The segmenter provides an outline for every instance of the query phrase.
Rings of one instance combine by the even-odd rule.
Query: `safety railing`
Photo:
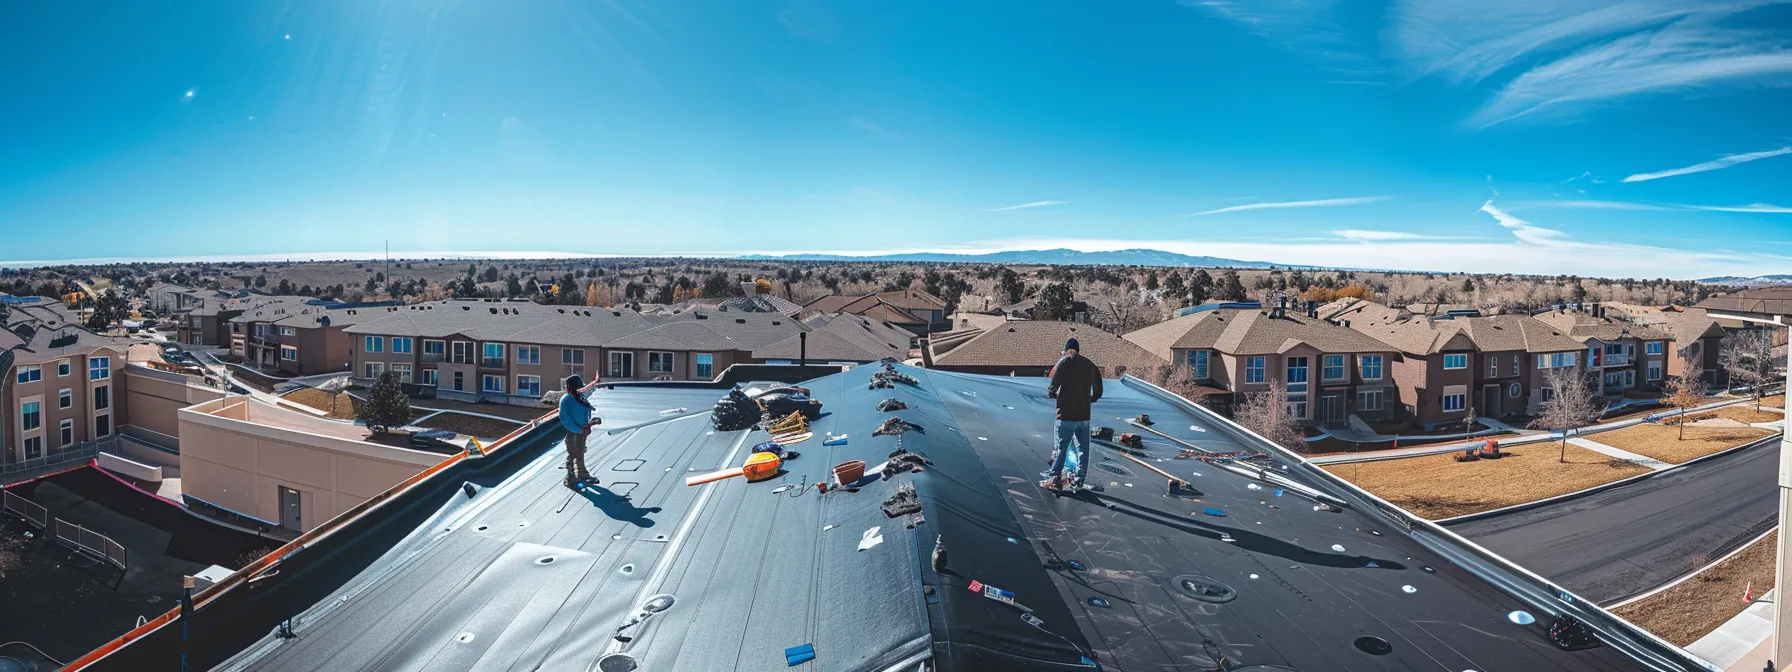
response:
[[[63,449],[59,449],[40,457],[8,463],[0,464],[0,486],[27,481],[48,474],[75,467],[90,461],[100,452],[117,452],[117,440],[115,437],[96,442],[87,442]]]
[[[20,516],[30,524],[40,529],[48,529],[48,513],[46,508],[9,491],[4,491],[0,497],[0,511]]]
[[[59,518],[56,519],[55,536],[58,542],[106,561],[122,570],[129,568],[125,549],[107,536],[74,523]]]

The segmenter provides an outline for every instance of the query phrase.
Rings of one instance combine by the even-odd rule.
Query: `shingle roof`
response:
[[[1626,338],[1634,338],[1644,340],[1668,340],[1674,337],[1666,330],[1647,325],[1598,317],[1577,311],[1557,310],[1535,315],[1538,319],[1582,342],[1593,338],[1602,341],[1614,341]]]
[[[1583,345],[1559,330],[1532,317],[1519,315],[1492,316],[1433,319],[1418,317],[1389,324],[1352,322],[1351,327],[1406,353],[1425,355],[1451,350],[1474,350],[1493,352],[1520,350],[1535,353],[1578,351]]]
[[[1281,353],[1302,344],[1330,353],[1380,352],[1390,350],[1388,345],[1356,331],[1302,315],[1288,313],[1281,317],[1271,317],[1267,311],[1254,309],[1200,311],[1125,335],[1128,340],[1161,357],[1169,358],[1173,348],[1210,349],[1234,355],[1251,355]]]
[[[693,310],[668,316],[638,314],[632,311],[578,306],[553,306],[522,302],[448,301],[359,310],[384,311],[383,317],[365,319],[344,330],[351,334],[386,335],[438,338],[459,335],[475,340],[591,347],[680,350],[752,350],[787,338],[807,328],[798,321],[777,313],[751,313]]]
[[[884,300],[875,294],[856,297],[834,295],[826,296],[811,302],[803,307],[804,314],[835,314],[846,313],[862,315],[874,320],[899,324],[927,324],[928,321]]]
[[[1085,324],[1056,321],[1029,320],[1012,322],[1005,327],[983,331],[943,353],[935,346],[933,359],[935,366],[982,366],[1049,367],[1059,360],[1066,339],[1075,336],[1079,341],[1082,353],[1113,376],[1115,366],[1126,366],[1134,371],[1167,364],[1166,360],[1122,338]]]
[[[1372,301],[1356,298],[1345,298],[1330,302],[1319,307],[1318,314],[1321,319],[1330,320],[1350,320],[1353,324],[1359,321],[1367,323],[1390,323],[1411,317],[1411,313],[1404,309],[1391,307]]]
[[[923,290],[910,288],[905,289],[881,292],[876,295],[885,302],[902,309],[945,310],[946,302],[941,298]]]
[[[1698,303],[1695,307],[1734,313],[1753,313],[1771,315],[1792,314],[1792,287],[1777,286],[1754,288],[1708,298]]]
[[[819,360],[869,362],[891,357],[902,359],[908,356],[913,334],[899,327],[854,315],[818,317],[809,321],[808,357]],[[754,350],[752,356],[759,359],[795,359],[801,354],[802,344],[797,336],[793,335],[782,340]]]

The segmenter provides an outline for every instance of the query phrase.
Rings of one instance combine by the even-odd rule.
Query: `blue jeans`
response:
[[[1089,464],[1090,439],[1090,421],[1069,421],[1057,420],[1056,425],[1056,446],[1051,467],[1048,473],[1048,478],[1052,475],[1063,474],[1069,454],[1069,450],[1073,445],[1077,451],[1076,472],[1071,479],[1076,483],[1082,483],[1086,476]]]

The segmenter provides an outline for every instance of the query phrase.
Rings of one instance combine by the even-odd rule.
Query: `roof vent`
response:
[[[781,326],[783,322],[776,320],[774,320],[770,323],[774,326]]]
[[[695,315],[695,319],[702,320],[708,319],[707,315],[700,313],[692,313]]]
[[[616,317],[620,317],[622,313],[619,311],[611,311],[611,314]]]
[[[743,318],[736,318],[735,321],[738,324],[745,324],[746,320]]]
[[[1010,327],[1006,330],[1010,333],[1015,333],[1016,329],[1012,327]]]
[[[557,312],[561,314],[565,314],[566,312],[567,311],[563,308],[559,308],[561,309],[557,309]]]
[[[470,310],[470,306],[464,306],[464,305],[460,307],[462,307],[464,311],[466,311]]]

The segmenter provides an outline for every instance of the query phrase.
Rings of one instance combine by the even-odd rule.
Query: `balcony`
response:
[[[506,359],[502,357],[484,357],[480,359],[479,367],[484,368],[488,368],[501,369],[506,367]]]
[[[443,353],[426,353],[421,354],[421,362],[426,364],[433,363],[441,363],[446,359]]]
[[[1631,364],[1631,358],[1626,354],[1617,354],[1605,353],[1601,359],[1600,366],[1604,367],[1623,366],[1627,366]]]

